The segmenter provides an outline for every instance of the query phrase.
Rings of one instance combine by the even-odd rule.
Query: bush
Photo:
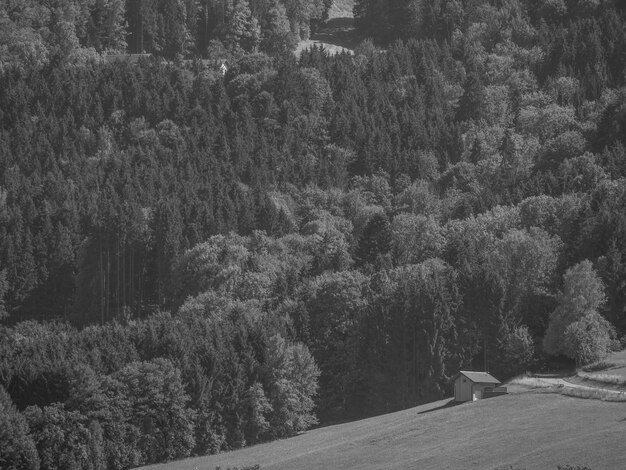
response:
[[[612,351],[612,337],[614,333],[613,329],[609,322],[605,319],[597,312],[593,312],[572,323],[566,327],[563,340],[563,352],[569,357],[575,360],[578,365],[588,364],[604,358]]]

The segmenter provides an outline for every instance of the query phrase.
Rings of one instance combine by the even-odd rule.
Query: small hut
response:
[[[487,372],[469,371],[460,371],[454,378],[455,401],[460,402],[473,401],[500,395],[508,393],[505,387],[498,387],[502,383]]]

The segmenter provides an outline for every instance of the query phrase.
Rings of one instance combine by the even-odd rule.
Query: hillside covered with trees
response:
[[[0,447],[2,468],[121,468],[229,449],[294,434],[311,426],[391,411],[441,398],[451,390],[450,377],[461,368],[484,367],[503,379],[562,355],[578,365],[594,361],[620,347],[626,325],[626,11],[618,1],[476,1],[360,0],[354,4],[357,27],[370,38],[350,54],[330,56],[318,48],[293,56],[294,42],[321,21],[331,2],[265,1],[7,1],[0,8]],[[153,55],[135,62],[106,58],[111,51],[148,51]],[[225,76],[214,64],[229,60]]]
[[[46,1],[34,0],[6,0],[0,10],[0,61],[13,64],[41,65],[60,57],[71,60],[78,60],[82,57],[99,53],[148,53],[169,59],[188,56],[221,59],[259,50],[268,53],[281,53],[291,50],[298,40],[308,38],[312,29],[327,17],[333,0],[61,0]]]

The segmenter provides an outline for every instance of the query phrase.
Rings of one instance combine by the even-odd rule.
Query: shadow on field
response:
[[[458,402],[453,398],[441,406],[431,409],[420,412],[417,414],[424,414],[449,408],[462,404],[464,402]]]

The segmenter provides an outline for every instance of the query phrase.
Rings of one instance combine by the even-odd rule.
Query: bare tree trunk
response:
[[[110,319],[110,270],[111,266],[110,257],[110,248],[111,247],[107,246],[107,270],[105,282],[106,287],[105,292],[106,290],[106,320]]]
[[[99,254],[100,288],[100,321],[102,325],[104,322],[104,306],[105,302],[104,300],[105,290],[104,277],[103,254],[103,249],[101,235],[99,235]]]
[[[120,308],[120,296],[124,297],[123,296],[123,285],[122,283],[121,289],[122,287],[122,293],[120,293],[120,241],[119,230],[118,233],[116,243],[116,256],[117,260],[116,267],[116,278],[117,282],[116,289],[116,307],[118,312]],[[123,277],[121,282],[123,283]]]

